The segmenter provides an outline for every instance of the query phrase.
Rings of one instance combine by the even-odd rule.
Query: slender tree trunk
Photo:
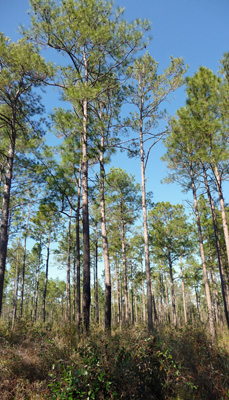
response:
[[[115,271],[116,283],[117,299],[117,312],[118,322],[120,325],[121,321],[121,310],[120,293],[119,277],[118,266],[118,262],[117,257],[116,255],[115,262]]]
[[[100,146],[101,144],[100,159],[100,196],[101,218],[101,228],[103,248],[103,253],[105,272],[105,330],[110,331],[111,329],[111,283],[110,268],[109,253],[107,233],[106,224],[105,202],[104,189],[104,180],[105,176],[104,161],[104,133],[101,129],[101,141]]]
[[[67,267],[66,286],[66,319],[70,324],[71,320],[71,280],[70,276],[71,262],[71,222],[72,210],[71,208],[69,217],[68,236],[68,250]]]
[[[46,300],[47,290],[48,280],[49,262],[50,249],[51,235],[51,230],[50,228],[49,234],[47,246],[46,266],[45,277],[44,289],[43,296],[43,321],[45,324],[46,318]]]
[[[97,222],[96,224],[96,241],[95,258],[95,290],[94,288],[95,294],[95,321],[98,325],[99,323],[99,304],[98,287],[98,237],[97,226]],[[106,326],[106,310],[105,312],[105,328]]]
[[[143,129],[142,114],[141,110],[140,121],[140,147],[141,167],[141,171],[142,193],[142,200],[143,222],[144,233],[145,255],[145,268],[146,272],[147,292],[147,300],[148,322],[148,328],[149,332],[153,332],[153,319],[152,302],[151,279],[149,252],[148,228],[147,215],[146,195],[145,182],[145,170],[144,159],[143,136]]]
[[[205,185],[207,192],[212,215],[214,232],[215,242],[217,254],[218,264],[219,268],[221,285],[221,289],[224,307],[224,312],[228,330],[229,328],[229,304],[227,304],[227,294],[226,279],[222,262],[220,248],[220,244],[218,232],[218,227],[217,220],[214,203],[211,195],[210,188],[208,182],[206,170],[204,165],[202,162],[202,165],[204,176]],[[225,213],[224,203],[223,196],[221,200],[222,202],[221,211],[223,207]],[[224,223],[226,231],[228,232],[227,222],[226,220],[226,224]],[[218,190],[220,196],[221,191]],[[215,175],[217,176],[219,180],[219,178],[218,174]],[[218,183],[217,186],[218,188]],[[223,211],[222,214],[223,216]],[[227,253],[228,255],[228,250]]]
[[[154,321],[158,321],[158,318],[156,306],[155,298],[152,285],[151,286],[152,301],[153,305],[154,317]]]
[[[166,298],[167,312],[168,323],[170,324],[171,323],[170,312],[169,302],[168,293],[167,281],[166,276],[164,280],[165,284],[165,294]]]
[[[133,266],[131,261],[131,287],[130,291],[131,299],[131,317],[132,325],[134,325],[134,298],[133,283]]]
[[[82,161],[82,172],[83,176],[82,181],[82,208],[83,230],[83,296],[82,300],[83,316],[83,324],[84,330],[87,334],[89,332],[90,318],[91,288],[90,290],[90,244],[89,221],[88,192],[88,153],[87,149],[88,145],[87,129],[88,117],[88,100],[84,98],[83,103],[83,130],[82,153],[83,158]],[[85,76],[85,83],[89,82],[88,81],[88,63],[86,57],[85,49],[83,49],[83,56]]]
[[[76,256],[74,253],[73,262],[73,271],[72,284],[73,288],[72,290],[73,294],[72,305],[73,312],[72,313],[72,317],[73,321],[76,321]]]
[[[137,295],[137,290],[136,285],[135,283],[134,291],[135,307],[135,320],[137,326],[138,324],[138,310]]]
[[[41,243],[41,238],[40,236],[39,251],[39,257],[37,269],[36,276],[36,289],[35,293],[34,310],[34,321],[37,321],[38,302],[39,288],[40,269],[41,263],[41,248],[42,250]]]
[[[173,321],[175,328],[177,325],[177,315],[176,308],[175,297],[174,282],[172,266],[171,256],[169,252],[169,271],[170,275],[171,293],[172,311],[173,317]]]
[[[200,308],[198,293],[197,287],[195,285],[195,294],[196,298],[197,312],[199,321],[202,321],[201,317]]]
[[[224,199],[222,189],[221,178],[219,173],[217,164],[214,165],[214,170],[219,198],[220,205],[222,217],[223,228],[225,241],[226,247],[227,257],[228,265],[229,267],[229,234],[227,221],[226,214]]]
[[[182,260],[181,255],[180,258],[180,270],[181,274],[182,288],[183,305],[184,315],[185,324],[187,324],[187,311],[186,307],[185,290],[184,279],[183,275]]]
[[[143,225],[144,233],[144,239],[145,261],[146,280],[147,286],[147,302],[148,324],[148,330],[150,334],[153,330],[153,319],[152,300],[151,277],[150,265],[149,250],[148,224],[147,217],[146,191],[145,184],[145,157],[144,152],[143,129],[143,119],[144,97],[144,93],[141,97],[141,101],[139,113],[139,120],[140,124],[139,129],[139,141],[140,149],[141,171],[142,198]],[[141,92],[142,90],[141,77],[139,80],[139,88]]]
[[[207,274],[207,270],[204,251],[203,240],[202,232],[199,213],[198,206],[194,176],[193,168],[191,160],[189,160],[189,162],[191,181],[192,189],[194,201],[194,205],[196,220],[198,231],[198,233],[200,249],[202,264],[204,279],[206,297],[208,314],[210,333],[214,338],[215,336],[215,330],[212,311],[212,305],[211,300],[209,283]]]
[[[145,324],[146,320],[146,314],[145,299],[145,282],[143,272],[143,264],[141,259],[142,276],[142,303],[143,317],[143,321]]]
[[[127,269],[126,254],[126,250],[125,231],[123,217],[122,198],[120,203],[121,219],[121,228],[122,246],[123,266],[123,271],[124,285],[124,289],[125,309],[125,322],[128,326],[129,322],[128,297],[128,292],[127,273]]]
[[[2,309],[3,293],[5,272],[6,264],[7,251],[8,237],[8,221],[9,213],[10,195],[12,178],[14,158],[16,137],[16,134],[13,129],[8,153],[5,178],[5,182],[3,192],[2,208],[1,217],[0,243],[0,315],[1,317]]]
[[[164,305],[165,295],[165,291],[163,279],[163,273],[160,269],[160,297],[161,311],[160,316],[161,316],[160,318],[160,322],[163,323],[165,319],[165,309]]]
[[[28,227],[30,216],[30,202],[28,205],[28,211],[27,218],[26,227],[24,235],[24,253],[23,257],[22,274],[21,291],[21,295],[20,312],[20,319],[23,315],[24,295],[25,279],[25,273],[26,255],[26,247],[27,237]]]
[[[218,309],[217,298],[215,288],[213,281],[213,277],[212,273],[213,267],[211,264],[211,271],[210,269],[209,279],[211,284],[212,290],[213,303],[214,319],[216,324],[218,325],[219,323],[219,318]]]
[[[77,288],[76,297],[76,323],[79,331],[80,328],[81,322],[81,281],[80,260],[81,259],[80,252],[80,216],[81,194],[81,163],[80,161],[79,169],[78,186],[77,201],[76,222],[76,263],[77,271],[76,284]]]
[[[221,324],[222,326],[222,317],[220,307],[219,298],[218,294],[216,278],[215,273],[213,266],[212,266],[211,270],[211,274],[213,286],[215,301],[216,319],[217,323]]]
[[[13,303],[12,323],[12,329],[14,328],[15,320],[16,322],[17,312],[17,304],[18,294],[19,276],[19,268],[18,251],[16,254],[16,268],[15,273],[14,286]]]
[[[19,248],[21,237],[21,232],[22,226],[20,226],[20,232],[19,237],[17,242],[16,255],[16,266],[15,275],[14,286],[13,305],[12,325],[12,329],[14,328],[15,320],[16,322],[17,312],[18,295],[19,277]]]

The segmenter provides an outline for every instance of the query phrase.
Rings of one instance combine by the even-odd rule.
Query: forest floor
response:
[[[194,328],[190,326],[175,330],[170,327],[156,329],[152,336],[148,336],[146,329],[142,327],[113,331],[111,336],[105,335],[99,327],[93,327],[88,338],[78,336],[74,326],[59,327],[39,324],[33,325],[29,322],[22,321],[15,326],[13,331],[2,321],[0,327],[0,400],[45,399],[107,399],[126,400],[130,399],[157,400],[169,399],[186,400],[191,399],[208,400],[229,399],[229,334],[222,334],[217,336],[217,340],[213,342],[207,334],[204,328]]]

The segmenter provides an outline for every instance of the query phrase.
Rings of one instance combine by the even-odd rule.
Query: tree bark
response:
[[[104,181],[105,177],[104,160],[104,133],[101,129],[101,139],[100,146],[101,144],[100,157],[100,197],[101,219],[101,228],[103,248],[103,253],[105,272],[105,330],[110,331],[111,329],[111,283],[110,268],[109,251],[107,234],[106,223],[105,201],[104,190]]]
[[[226,247],[227,257],[228,265],[229,267],[229,237],[228,226],[227,222],[225,206],[224,199],[223,195],[222,188],[221,180],[217,164],[215,164],[214,167],[214,172],[216,180],[217,187],[219,198],[220,205],[222,217],[223,228],[225,241]]]
[[[215,337],[215,330],[212,311],[212,307],[210,291],[209,283],[207,274],[207,270],[205,257],[204,250],[203,239],[201,226],[199,212],[197,198],[196,189],[194,179],[194,175],[192,163],[190,159],[189,158],[189,163],[191,182],[194,201],[194,205],[196,220],[198,231],[198,233],[200,249],[204,279],[206,297],[208,316],[209,325],[211,337]]]
[[[138,324],[138,309],[137,294],[137,290],[136,285],[135,283],[134,291],[135,307],[135,322],[137,326]]]
[[[165,293],[166,301],[167,309],[167,313],[168,323],[170,324],[171,321],[170,312],[169,302],[168,293],[167,281],[166,276],[164,280],[165,282]]]
[[[186,306],[185,291],[184,279],[183,275],[182,260],[181,255],[180,258],[180,269],[181,273],[182,289],[183,304],[184,316],[185,324],[187,324],[187,310]]]
[[[217,220],[214,203],[211,195],[210,188],[208,182],[206,170],[204,165],[202,162],[202,167],[204,175],[205,186],[206,188],[210,206],[212,215],[214,232],[215,243],[216,247],[218,263],[219,268],[221,285],[221,289],[224,307],[224,312],[228,330],[229,328],[229,309],[228,311],[229,306],[227,303],[227,298],[226,294],[227,290],[226,283],[226,279],[222,262],[220,248],[220,244],[218,232],[218,227]],[[228,231],[227,222],[225,226],[226,231]],[[223,207],[225,213],[224,202],[223,200],[223,202]],[[221,209],[222,211],[222,207],[221,205]],[[228,252],[227,250],[227,254],[228,256]],[[220,191],[219,194],[220,196]]]
[[[98,325],[99,323],[99,304],[98,287],[98,237],[97,226],[97,222],[96,224],[96,241],[95,258],[95,286],[94,290],[95,294],[95,321]],[[106,313],[105,315],[105,329],[106,327]]]
[[[51,235],[51,228],[50,228],[48,240],[47,247],[46,265],[45,278],[44,290],[43,295],[43,321],[45,324],[46,318],[46,304],[47,288],[48,280],[49,262],[50,249]]]
[[[118,323],[121,324],[121,309],[120,292],[119,279],[118,264],[117,255],[115,258],[115,269],[116,283],[117,299],[117,315]]]
[[[123,273],[124,289],[125,309],[125,322],[128,326],[129,322],[128,297],[128,291],[127,274],[127,270],[126,253],[126,249],[125,232],[123,216],[123,210],[122,201],[122,197],[120,201],[121,221],[121,230],[122,246],[123,266]]]
[[[27,218],[26,227],[24,235],[24,253],[23,258],[22,273],[21,290],[21,295],[20,312],[20,319],[23,315],[24,297],[25,276],[25,272],[26,256],[26,247],[27,237],[28,227],[30,216],[30,202],[28,205],[28,211]]]
[[[145,298],[145,281],[143,273],[143,263],[141,259],[142,276],[142,303],[143,317],[143,321],[145,324],[146,320],[146,313]]]
[[[41,263],[41,247],[42,249],[41,242],[41,236],[40,238],[39,249],[38,264],[36,274],[36,288],[35,293],[34,310],[34,320],[36,323],[37,319],[38,304],[39,288],[40,269]]]
[[[2,312],[2,306],[4,285],[4,281],[6,265],[7,250],[8,238],[8,224],[9,212],[10,196],[13,168],[15,148],[16,136],[14,129],[13,129],[9,148],[7,162],[5,178],[5,182],[3,192],[3,196],[1,218],[0,243],[0,317]]]
[[[16,266],[15,275],[14,286],[13,305],[12,324],[12,328],[13,330],[14,326],[16,320],[17,314],[18,293],[19,279],[19,256],[18,251],[19,253],[19,248],[21,237],[22,222],[21,222],[19,238],[18,237],[16,252]]]
[[[177,315],[176,308],[175,297],[174,282],[172,266],[172,263],[170,253],[169,254],[169,268],[170,278],[171,292],[172,310],[173,317],[173,321],[175,328],[177,325]]]
[[[83,324],[84,330],[87,334],[89,332],[90,318],[91,288],[90,290],[90,243],[89,220],[88,193],[88,153],[87,149],[88,145],[88,134],[87,130],[88,116],[88,100],[84,98],[83,103],[83,129],[82,152],[82,175],[83,173],[82,182],[82,208],[83,230],[83,294],[82,298],[83,318]],[[88,62],[86,56],[85,49],[83,49],[83,56],[85,76],[85,83],[88,84]]]
[[[80,329],[81,321],[81,280],[80,261],[81,257],[80,252],[80,216],[81,194],[81,163],[80,161],[79,169],[78,184],[77,197],[77,201],[76,222],[76,267],[77,271],[76,284],[76,322],[78,330]]]
[[[147,281],[147,300],[148,322],[148,330],[150,334],[153,330],[153,319],[152,302],[151,279],[149,252],[148,228],[147,215],[146,195],[145,182],[145,170],[144,159],[143,136],[143,131],[142,112],[141,108],[140,115],[140,148],[141,168],[141,172],[142,194],[142,203],[143,221],[144,237],[145,259],[146,283]]]
[[[66,320],[69,324],[71,321],[71,280],[70,276],[71,262],[71,223],[72,209],[70,209],[69,221],[68,230],[68,248],[67,267],[66,286]]]

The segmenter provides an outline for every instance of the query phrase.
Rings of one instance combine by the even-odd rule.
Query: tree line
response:
[[[52,322],[55,318],[74,323],[88,333],[91,322],[102,323],[109,333],[113,324],[147,323],[150,333],[156,324],[208,323],[211,335],[215,337],[216,327],[229,327],[229,295],[228,282],[229,244],[227,206],[224,200],[222,185],[228,174],[228,52],[222,58],[218,75],[203,66],[191,77],[184,78],[187,68],[182,58],[171,58],[169,66],[160,74],[158,64],[146,50],[150,25],[149,21],[136,20],[132,23],[125,21],[122,8],[114,9],[112,2],[93,0],[67,0],[59,2],[43,0],[30,0],[31,25],[28,29],[22,28],[22,39],[15,43],[1,33],[0,38],[0,131],[1,187],[0,280],[0,314],[14,323],[22,317]],[[160,140],[164,141],[166,152],[164,158],[170,171],[166,182],[176,182],[194,195],[192,208],[195,222],[182,206],[163,202],[152,204],[152,194],[146,192],[146,171],[151,151]],[[135,177],[119,167],[106,168],[116,150],[126,151],[130,157],[136,157],[141,171],[141,185],[135,182]],[[185,82],[187,98],[185,107],[180,108],[163,129],[166,113],[163,109],[164,101]],[[66,282],[49,278],[50,248],[55,241],[55,262],[66,268]],[[45,91],[54,87],[61,103],[47,119],[42,102],[45,98]],[[48,146],[46,142],[50,129],[60,140],[57,146]],[[105,287],[98,278],[98,268],[103,261]],[[46,48],[57,63],[46,61],[42,55]],[[28,250],[28,239],[35,244]]]

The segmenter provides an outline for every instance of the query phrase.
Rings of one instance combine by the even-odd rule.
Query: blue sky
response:
[[[185,63],[189,65],[188,75],[193,75],[197,70],[199,66],[203,65],[217,72],[219,61],[225,51],[229,51],[229,26],[228,22],[229,12],[229,0],[223,0],[146,0],[115,0],[115,4],[125,8],[125,18],[131,22],[136,18],[149,19],[152,27],[151,34],[153,38],[149,45],[148,50],[158,63],[160,71],[169,65],[169,56],[183,57]],[[158,144],[152,151],[147,170],[147,189],[153,191],[155,201],[167,200],[173,203],[181,202],[187,197],[180,192],[179,186],[163,185],[159,182],[166,174],[166,165],[159,160],[164,151],[163,144]],[[19,23],[28,26],[29,20],[27,13],[29,6],[28,0],[0,0],[0,31],[2,31],[13,40],[17,40]],[[135,160],[130,160],[124,154],[115,156],[113,163],[136,175],[136,179],[140,181],[140,164]],[[173,115],[179,107],[183,106],[185,102],[185,93],[183,87],[172,95],[171,101],[165,105],[169,113]],[[51,105],[56,104],[54,95],[51,102],[46,102],[47,111],[51,112]]]
[[[131,22],[136,18],[147,19],[151,21],[152,29],[151,34],[153,38],[149,45],[148,50],[152,56],[158,62],[161,70],[169,65],[169,56],[183,57],[185,63],[189,65],[188,75],[193,75],[197,70],[199,66],[203,65],[211,69],[216,73],[218,69],[220,59],[225,51],[229,51],[229,0],[121,0],[114,3],[125,8],[125,18]],[[166,176],[166,165],[159,160],[164,151],[162,144],[158,144],[152,151],[147,170],[147,189],[153,191],[155,201],[169,201],[174,204],[179,203],[186,204],[187,194],[182,193],[178,185],[169,185],[161,184],[161,179]],[[29,19],[26,12],[29,8],[28,0],[0,0],[0,30],[13,40],[18,39],[17,29],[20,23],[28,27]],[[126,155],[117,154],[113,160],[115,166],[123,168],[135,175],[140,183],[140,163],[136,160],[129,160]],[[173,101],[165,105],[170,114],[174,115],[177,109],[185,104],[185,93],[183,87],[172,95]],[[46,101],[47,111],[51,112],[51,107],[55,102],[54,96],[51,101]],[[225,183],[225,194],[229,194],[228,183]]]

